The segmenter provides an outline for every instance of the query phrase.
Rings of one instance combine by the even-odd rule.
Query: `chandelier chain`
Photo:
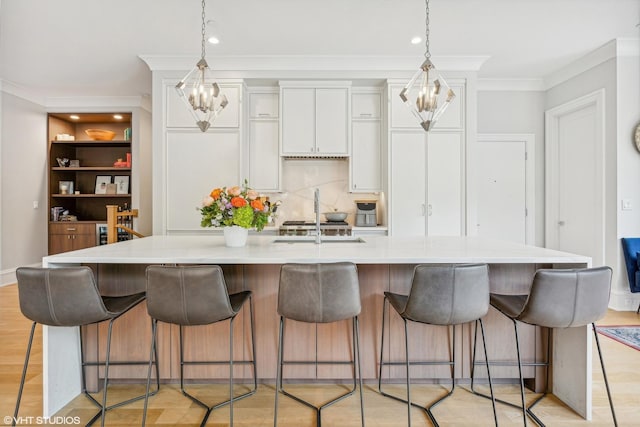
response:
[[[202,37],[201,42],[201,58],[205,60],[205,53],[206,55],[205,48],[206,44],[205,42],[206,36],[205,15],[205,0],[202,0],[202,20],[201,33]]]
[[[425,55],[424,53],[425,59],[429,59],[431,55],[429,49],[429,0],[425,0]]]

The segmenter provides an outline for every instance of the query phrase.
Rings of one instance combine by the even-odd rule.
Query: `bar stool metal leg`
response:
[[[25,360],[21,377],[16,405],[12,422],[12,426],[16,426],[21,399],[22,394],[24,386],[30,355],[36,324],[38,322],[33,322],[32,325],[26,353]]]
[[[596,344],[603,375],[607,393],[609,403],[614,423],[614,426],[618,426],[611,394],[607,377],[603,358],[595,324],[591,324]]]

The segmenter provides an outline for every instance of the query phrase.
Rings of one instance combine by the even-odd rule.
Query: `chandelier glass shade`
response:
[[[442,76],[436,69],[430,59],[429,44],[429,1],[425,0],[426,8],[426,17],[425,24],[426,28],[425,45],[425,59],[417,71],[405,86],[399,95],[403,102],[409,109],[426,132],[432,130],[436,122],[446,110],[456,95]]]
[[[205,132],[215,120],[220,113],[228,104],[228,100],[226,96],[221,93],[219,85],[215,82],[212,71],[209,67],[205,58],[206,54],[205,47],[206,40],[205,25],[205,0],[202,0],[202,28],[201,57],[194,68],[176,85],[176,89],[180,97],[184,102],[202,132]]]

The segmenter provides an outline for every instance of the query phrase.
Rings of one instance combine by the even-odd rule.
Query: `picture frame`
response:
[[[69,195],[74,194],[74,181],[59,181],[59,194],[64,195]]]
[[[69,167],[75,168],[80,167],[80,160],[76,159],[72,159],[74,160],[70,160]]]
[[[94,194],[107,194],[107,184],[111,184],[111,178],[113,178],[109,175],[99,175],[96,178]]]
[[[129,194],[129,185],[130,177],[127,175],[122,175],[120,176],[114,176],[114,183],[117,187],[116,194]]]

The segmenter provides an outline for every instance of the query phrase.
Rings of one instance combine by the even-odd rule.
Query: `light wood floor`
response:
[[[19,312],[16,285],[0,287],[0,416],[4,418],[13,414],[30,324]],[[601,342],[620,426],[640,426],[640,352],[601,336]],[[597,356],[594,349],[594,403],[593,420],[589,422],[584,420],[551,396],[536,407],[536,413],[550,426],[613,426]],[[163,385],[159,394],[151,399],[147,425],[166,426],[197,426],[205,411],[180,394],[178,385]],[[468,392],[468,386],[464,385],[457,388],[452,397],[433,410],[441,425],[454,426],[493,426],[490,402]],[[272,384],[260,385],[257,394],[235,404],[235,426],[273,426],[274,389]],[[365,389],[365,405],[366,425],[370,427],[406,426],[406,406],[378,394],[374,384],[366,384]],[[37,425],[35,421],[28,423],[24,417],[36,417],[41,415],[42,400],[41,327],[38,328],[20,412],[24,425]],[[360,426],[358,394],[328,408],[323,414],[324,426]],[[278,425],[284,427],[315,426],[314,412],[281,395]],[[107,415],[107,425],[115,426],[141,425],[142,401],[110,411]],[[67,417],[80,417],[83,425],[97,411],[85,396],[79,396],[56,415]],[[298,385],[290,387],[309,399],[320,404],[342,389],[336,386]],[[415,385],[412,389],[414,401],[427,403],[444,394],[445,388],[435,385]],[[203,400],[213,402],[224,399],[228,389],[225,385],[196,386],[192,392]],[[632,312],[611,312],[599,323],[605,325],[640,324],[640,317]],[[499,423],[503,426],[522,425],[521,414],[517,410],[498,404]],[[142,386],[114,385],[109,391],[110,400],[143,392]],[[228,408],[222,408],[211,415],[207,426],[228,426]],[[511,385],[500,385],[495,388],[499,396],[514,402],[518,401],[518,389]],[[423,411],[414,408],[412,415],[414,427],[431,425]],[[400,394],[403,390],[401,386],[389,386]],[[528,400],[535,398],[535,394],[527,393]],[[65,424],[58,418],[57,425]]]

